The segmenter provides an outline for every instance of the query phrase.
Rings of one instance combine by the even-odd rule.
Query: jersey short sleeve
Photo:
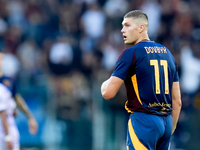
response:
[[[132,63],[133,51],[129,50],[131,49],[127,49],[123,51],[120,55],[116,63],[116,66],[114,71],[112,75],[113,76],[119,77],[121,79],[125,81],[128,73],[129,67],[130,67]]]

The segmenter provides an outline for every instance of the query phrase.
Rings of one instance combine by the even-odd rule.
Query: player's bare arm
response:
[[[22,112],[26,115],[28,119],[29,131],[31,134],[36,134],[38,130],[38,126],[37,122],[31,112],[26,103],[20,94],[16,94],[14,98],[17,104],[18,108],[21,108],[19,109],[23,111]]]
[[[123,80],[115,76],[111,76],[110,78],[102,83],[101,89],[101,93],[104,98],[104,99],[109,100],[113,98],[117,93],[124,82]]]
[[[182,106],[180,91],[179,82],[173,82],[172,93],[172,112],[173,124],[172,133],[174,133],[174,131],[175,131],[179,116],[181,108],[181,104]]]
[[[5,109],[4,111],[0,111],[0,116],[1,120],[4,130],[6,137],[5,135],[5,139],[8,150],[12,150],[13,149],[13,145],[12,140],[9,134],[9,128],[8,128],[7,115]]]

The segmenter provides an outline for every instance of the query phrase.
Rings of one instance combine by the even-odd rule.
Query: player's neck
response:
[[[138,39],[136,44],[143,41],[150,41],[149,36],[148,38],[148,34],[145,33],[144,35],[140,36],[140,38]]]
[[[134,45],[133,46],[139,43],[139,42],[146,41],[150,41],[149,37],[147,33],[148,32],[143,32],[139,37],[137,40],[130,44],[130,45]]]

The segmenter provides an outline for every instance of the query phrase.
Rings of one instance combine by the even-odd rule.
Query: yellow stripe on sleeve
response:
[[[138,135],[136,135],[131,122],[131,119],[129,119],[128,126],[129,133],[131,138],[132,143],[135,149],[136,150],[148,150],[139,140],[137,136]]]

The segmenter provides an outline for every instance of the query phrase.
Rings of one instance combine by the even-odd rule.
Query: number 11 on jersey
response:
[[[155,80],[156,90],[156,94],[160,94],[160,78],[159,67],[158,60],[150,60],[150,65],[154,66]],[[163,66],[164,70],[165,86],[165,94],[169,94],[169,89],[168,74],[168,65],[167,60],[160,60],[160,65]]]

